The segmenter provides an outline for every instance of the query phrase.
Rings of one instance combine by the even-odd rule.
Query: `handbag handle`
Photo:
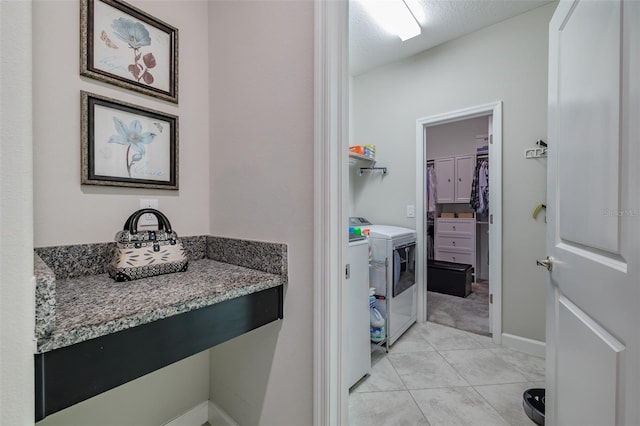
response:
[[[136,234],[138,231],[138,222],[141,217],[145,214],[153,214],[157,218],[159,230],[163,230],[168,233],[172,233],[172,230],[170,222],[166,216],[158,210],[149,208],[144,208],[146,209],[141,209],[132,214],[126,221],[123,229],[128,231],[132,234]]]

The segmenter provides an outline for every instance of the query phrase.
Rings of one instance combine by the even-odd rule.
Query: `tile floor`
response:
[[[377,347],[372,356],[372,373],[352,388],[349,400],[349,425],[356,426],[428,425],[531,426],[536,425],[524,414],[521,403],[522,394],[527,388],[544,387],[545,364],[544,359],[494,345],[489,337],[479,335],[433,323],[428,322],[424,324],[414,324],[392,347],[389,353],[385,354],[383,349]]]

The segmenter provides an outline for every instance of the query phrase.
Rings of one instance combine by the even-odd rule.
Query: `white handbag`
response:
[[[122,231],[118,232],[115,237],[116,243],[113,258],[108,268],[109,275],[117,281],[128,281],[153,276],[177,272],[185,272],[188,266],[188,261],[185,250],[176,233],[172,230],[170,222],[164,214],[157,210],[148,208],[136,211],[126,221]],[[158,221],[158,230],[148,231],[138,231],[138,221],[145,214],[154,214]]]

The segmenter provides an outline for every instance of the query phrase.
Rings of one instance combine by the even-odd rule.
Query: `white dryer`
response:
[[[349,225],[370,229],[369,242],[372,253],[372,259],[370,269],[370,286],[376,288],[376,306],[385,317],[387,324],[387,345],[392,345],[417,319],[417,289],[415,277],[415,265],[416,231],[412,229],[387,225],[374,225],[364,218],[358,217],[352,217]]]

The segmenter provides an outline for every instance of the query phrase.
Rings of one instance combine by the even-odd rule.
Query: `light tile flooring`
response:
[[[544,359],[494,345],[491,338],[428,322],[424,324],[414,324],[392,347],[388,355],[379,347],[372,355],[372,374],[355,385],[349,398],[349,425],[356,426],[428,425],[531,426],[535,425],[524,413],[522,406],[522,394],[527,388],[544,387],[545,364]]]

